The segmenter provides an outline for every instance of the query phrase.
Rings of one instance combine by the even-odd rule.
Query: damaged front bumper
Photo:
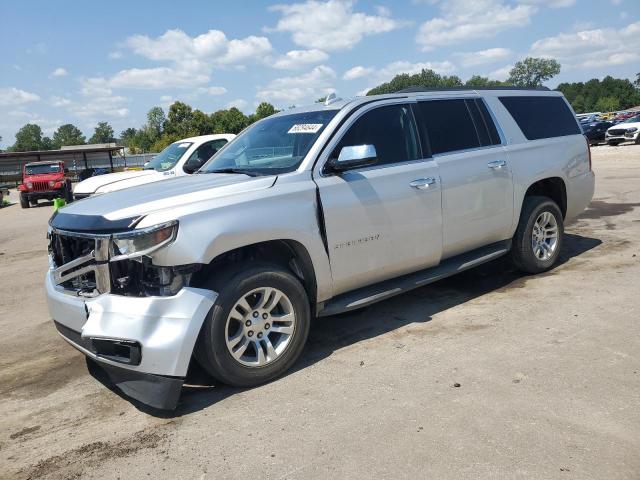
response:
[[[107,293],[94,297],[83,297],[74,295],[55,285],[52,272],[48,272],[45,281],[46,291],[50,313],[61,336],[72,345],[101,366],[115,385],[125,394],[143,403],[159,409],[175,409],[199,331],[217,297],[216,293],[210,290],[188,287],[182,288],[176,295],[165,297],[130,297]]]

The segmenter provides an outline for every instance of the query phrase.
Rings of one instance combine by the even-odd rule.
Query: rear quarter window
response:
[[[498,98],[512,116],[527,139],[533,140],[578,134],[582,133],[574,116],[563,97],[549,96],[507,96]]]

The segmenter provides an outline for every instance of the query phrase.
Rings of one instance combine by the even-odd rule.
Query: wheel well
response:
[[[545,196],[550,198],[557,203],[564,218],[566,215],[567,204],[566,187],[564,181],[558,177],[553,177],[540,180],[531,185],[527,190],[524,197],[533,196]]]
[[[303,284],[311,304],[315,306],[317,288],[316,277],[312,261],[305,247],[297,241],[291,240],[272,240],[245,246],[220,254],[194,276],[192,285],[202,285],[211,276],[233,264],[245,261],[255,261],[275,263],[292,272]]]

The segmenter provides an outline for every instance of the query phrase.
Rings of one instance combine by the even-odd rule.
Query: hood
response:
[[[206,201],[272,187],[278,176],[252,177],[241,174],[198,174],[200,175],[184,176],[147,184],[125,190],[121,190],[91,197],[72,203],[60,209],[50,223],[56,228],[80,231],[120,229],[125,228],[135,219],[155,212],[179,207],[187,204]]]
[[[54,173],[49,173],[30,175],[24,175],[23,179],[23,183],[31,182],[54,181],[60,181],[64,180],[65,176],[63,172],[52,172]]]
[[[91,177],[78,183],[74,189],[74,193],[79,194],[87,194],[102,193],[141,184],[166,178],[163,174],[154,170],[133,170],[128,171],[113,173]]]
[[[640,122],[633,122],[631,123],[620,123],[612,126],[607,130],[616,129],[623,129],[636,128],[640,129]]]

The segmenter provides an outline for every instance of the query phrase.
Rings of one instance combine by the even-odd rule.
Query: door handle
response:
[[[504,160],[496,160],[492,161],[487,164],[489,168],[494,169],[499,169],[505,166],[506,165],[506,161]]]
[[[436,179],[432,177],[428,177],[426,178],[422,178],[414,180],[410,182],[410,186],[417,189],[422,190],[428,189],[430,186],[436,183]]]

